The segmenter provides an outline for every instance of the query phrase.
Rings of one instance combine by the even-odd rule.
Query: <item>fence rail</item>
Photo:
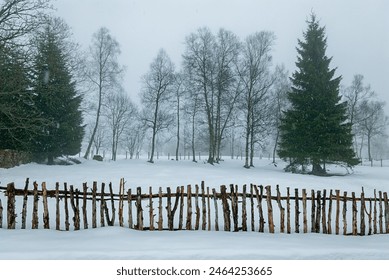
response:
[[[374,191],[374,197],[366,197],[363,188],[358,198],[355,192],[348,193],[337,190],[313,190],[309,192],[305,189],[295,189],[292,196],[290,188],[286,188],[286,195],[281,195],[279,185],[275,187],[250,184],[239,187],[233,184],[228,186],[222,185],[218,191],[214,188],[206,187],[204,181],[199,185],[180,186],[173,191],[168,187],[164,193],[161,187],[156,194],[150,186],[148,193],[142,193],[142,188],[138,187],[135,192],[130,188],[126,190],[124,178],[120,180],[119,193],[114,193],[112,183],[108,184],[93,182],[92,187],[88,187],[87,183],[83,183],[81,190],[64,182],[62,190],[59,183],[55,183],[55,189],[48,189],[44,182],[39,186],[35,181],[30,190],[28,178],[23,189],[19,189],[12,183],[0,188],[5,194],[7,202],[6,224],[8,229],[16,229],[16,224],[20,224],[21,229],[27,228],[29,212],[32,230],[39,228],[39,224],[43,222],[43,228],[47,229],[51,228],[49,212],[55,211],[55,230],[77,230],[90,228],[89,221],[92,228],[100,227],[117,225],[139,230],[196,230],[253,231],[275,233],[306,233],[311,232],[327,234],[360,235],[383,234],[389,233],[389,206],[387,192]],[[0,198],[0,227],[3,227],[3,206]],[[42,201],[43,215],[40,220],[38,213],[40,200]],[[17,214],[17,208],[21,208],[21,218]],[[70,221],[70,212],[72,212],[72,225]],[[98,192],[98,185],[102,186]],[[31,213],[26,210],[32,208]]]

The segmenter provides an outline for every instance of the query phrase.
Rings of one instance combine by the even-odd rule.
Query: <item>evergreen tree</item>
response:
[[[37,95],[35,103],[44,117],[50,120],[50,125],[45,128],[44,135],[40,137],[36,144],[35,150],[36,154],[44,156],[47,160],[49,164],[53,164],[55,157],[66,155],[73,155],[79,153],[84,132],[84,128],[82,125],[82,114],[80,110],[81,96],[77,93],[76,88],[71,76],[68,54],[62,33],[55,29],[58,22],[54,20],[49,23],[37,40],[37,55],[35,61],[35,85],[34,89]]]
[[[281,131],[281,139],[278,154],[285,160],[290,160],[290,164],[286,170],[293,170],[299,166],[305,168],[306,164],[312,164],[312,174],[326,174],[325,163],[344,163],[351,167],[359,163],[355,156],[352,147],[351,125],[347,121],[345,102],[340,102],[339,87],[341,77],[334,77],[336,69],[330,69],[331,58],[326,57],[327,40],[324,27],[320,27],[315,15],[311,15],[307,30],[303,35],[305,40],[298,40],[298,56],[296,64],[297,69],[292,76],[292,88],[288,95],[291,106],[282,119],[280,127]]]

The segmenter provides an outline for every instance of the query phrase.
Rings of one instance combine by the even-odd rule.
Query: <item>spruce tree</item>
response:
[[[326,56],[327,40],[325,34],[325,28],[321,26],[313,13],[307,22],[308,27],[303,36],[304,40],[298,40],[298,55],[296,64],[297,69],[291,76],[292,88],[288,95],[291,106],[285,113],[280,125],[281,139],[278,154],[285,160],[289,160],[291,164],[285,169],[293,171],[300,166],[304,169],[307,164],[312,164],[312,174],[321,175],[326,173],[325,163],[341,163],[351,167],[358,163],[352,148],[351,124],[347,122],[346,109],[346,103],[341,101],[339,91],[340,77],[335,77],[335,69],[330,69],[331,58]]]
[[[84,132],[82,124],[82,114],[80,110],[81,96],[77,93],[75,84],[70,71],[69,60],[62,37],[55,30],[52,26],[48,25],[45,30],[39,37],[37,41],[37,54],[35,62],[35,85],[36,99],[35,104],[45,118],[50,120],[50,125],[45,128],[44,135],[40,137],[36,144],[35,152],[47,159],[48,164],[53,164],[55,157],[66,155],[74,155],[79,153]]]

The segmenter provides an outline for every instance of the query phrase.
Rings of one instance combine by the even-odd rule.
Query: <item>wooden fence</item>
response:
[[[49,209],[55,212],[55,230],[86,229],[90,228],[89,221],[92,228],[100,227],[117,225],[139,230],[196,230],[253,231],[275,233],[306,233],[311,232],[328,234],[365,235],[389,233],[389,208],[387,192],[374,192],[374,197],[366,197],[363,188],[359,198],[353,191],[350,197],[346,191],[342,193],[338,190],[311,191],[295,189],[292,197],[290,188],[286,188],[286,195],[281,195],[279,185],[274,188],[270,186],[244,185],[240,188],[232,183],[229,187],[222,185],[218,191],[214,188],[205,187],[204,181],[199,185],[176,188],[175,193],[168,187],[164,193],[161,187],[156,194],[150,186],[148,193],[143,193],[139,186],[134,194],[130,188],[126,192],[124,179],[120,180],[119,193],[114,193],[112,183],[107,184],[109,189],[106,193],[106,186],[103,182],[98,193],[98,182],[93,182],[91,189],[85,182],[81,190],[65,183],[62,190],[58,182],[52,190],[47,189],[46,183],[42,183],[40,190],[37,182],[32,183],[33,189],[29,191],[29,182],[27,178],[24,189],[17,189],[13,183],[0,188],[5,194],[7,202],[6,224],[8,229],[15,229],[18,223],[21,229],[27,228],[27,212],[28,204],[32,207],[31,218],[31,229],[37,229],[43,220],[43,229],[50,229]],[[3,227],[3,205],[0,198],[0,227]],[[39,201],[42,200],[43,212],[42,219],[38,219]],[[17,214],[17,207],[21,208],[21,218]],[[72,225],[69,216],[72,211]],[[28,201],[28,197],[32,197],[32,201]],[[115,223],[116,215],[119,219]]]

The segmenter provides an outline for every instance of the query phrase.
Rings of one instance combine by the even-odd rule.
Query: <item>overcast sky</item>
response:
[[[54,2],[58,15],[65,19],[74,32],[74,39],[86,49],[90,43],[92,34],[103,26],[107,27],[119,43],[122,51],[121,62],[127,67],[125,87],[130,95],[136,97],[140,89],[140,77],[148,71],[148,67],[160,48],[164,48],[179,69],[184,48],[184,41],[186,36],[200,27],[207,26],[215,33],[220,27],[232,31],[243,40],[248,34],[264,30],[273,31],[277,38],[273,54],[275,64],[284,64],[290,73],[295,69],[297,39],[302,38],[302,34],[306,27],[306,21],[311,11],[315,12],[321,24],[325,26],[328,39],[327,55],[333,57],[332,67],[338,67],[337,74],[343,76],[342,84],[349,85],[354,74],[364,74],[365,80],[381,98],[387,102],[387,112],[389,105],[389,1],[385,0],[56,0]]]

